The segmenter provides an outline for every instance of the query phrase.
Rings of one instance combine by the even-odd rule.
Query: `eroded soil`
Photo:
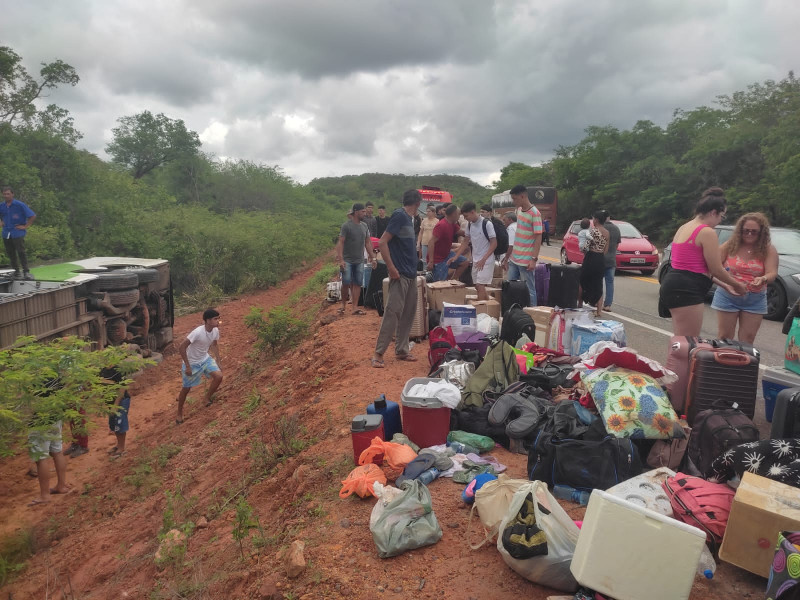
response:
[[[379,559],[367,525],[374,500],[338,497],[340,482],[353,467],[349,420],[382,392],[396,402],[407,379],[427,373],[427,342],[414,349],[420,363],[396,362],[388,351],[383,371],[368,366],[380,321],[377,314],[337,316],[337,306],[322,306],[324,290],[293,308],[303,310],[320,309],[309,339],[275,361],[253,352],[254,334],[244,326],[244,317],[253,305],[267,309],[281,304],[309,278],[312,269],[273,289],[222,304],[221,346],[224,380],[217,402],[206,408],[198,391],[192,392],[184,424],[175,425],[179,355],[168,351],[162,363],[149,369],[133,383],[127,455],[113,462],[106,455],[114,440],[100,419],[90,439],[91,452],[68,462],[68,479],[75,491],[38,508],[26,506],[36,493],[36,482],[25,475],[28,464],[24,454],[0,463],[0,536],[34,530],[38,547],[26,570],[2,591],[13,599],[208,598],[420,598],[441,600],[499,598],[545,599],[557,593],[528,582],[509,570],[491,543],[474,552],[467,545],[468,510],[460,499],[462,487],[444,478],[430,484],[434,510],[445,534],[437,544],[390,559]],[[691,599],[762,598],[766,581],[723,563],[713,581],[696,580]],[[199,522],[203,517],[209,524],[191,531],[185,556],[157,568],[154,559],[164,521]],[[264,474],[263,448],[275,444],[275,424],[288,417],[298,424],[290,436],[309,445],[297,455],[280,461],[270,476]],[[264,530],[251,529],[242,554],[233,535],[237,501],[244,496]],[[282,553],[293,540],[305,541],[306,568],[297,578],[288,578]],[[497,448],[492,454],[509,467],[509,476],[524,478],[526,457]],[[198,314],[178,318],[174,338],[179,341],[201,321]],[[582,519],[584,508],[564,502],[572,518]],[[258,395],[261,402],[248,414]]]

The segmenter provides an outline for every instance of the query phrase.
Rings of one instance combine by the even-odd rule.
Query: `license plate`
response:
[[[630,261],[631,264],[644,264],[646,263],[646,259],[644,258],[631,258]]]

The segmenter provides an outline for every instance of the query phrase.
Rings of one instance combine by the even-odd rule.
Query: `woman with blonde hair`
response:
[[[767,312],[767,285],[776,279],[779,261],[777,250],[771,242],[768,219],[762,213],[748,213],[739,218],[734,228],[731,238],[720,246],[720,258],[730,275],[747,286],[747,292],[743,295],[734,295],[728,286],[720,285],[715,292],[711,307],[717,310],[718,320],[718,337],[732,339],[736,336],[739,341],[752,344],[760,327],[763,317]]]

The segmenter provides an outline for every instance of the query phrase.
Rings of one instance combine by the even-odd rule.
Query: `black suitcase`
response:
[[[688,425],[693,426],[695,415],[702,410],[725,407],[734,407],[739,409],[750,419],[754,418],[759,374],[759,359],[749,353],[731,348],[696,348],[690,352],[689,378],[684,409],[687,416]]]
[[[367,291],[362,291],[363,305],[368,308],[378,309],[376,301],[376,293],[382,290],[382,282],[388,275],[388,269],[384,261],[379,261],[376,266],[372,271]],[[379,312],[382,316],[383,307],[381,303]]]
[[[501,309],[501,313],[504,317],[509,308],[515,304],[521,307],[528,307],[530,303],[530,294],[528,290],[527,285],[524,281],[502,281]]]
[[[770,435],[771,439],[795,438],[800,436],[800,387],[795,387],[782,390],[778,393],[775,404]]]
[[[552,264],[550,268],[549,295],[547,302],[547,306],[557,306],[561,308],[577,308],[579,299],[578,297],[579,289],[580,271],[581,267],[578,265],[572,265]]]

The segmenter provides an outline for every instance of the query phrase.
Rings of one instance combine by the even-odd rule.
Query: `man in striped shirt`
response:
[[[517,226],[513,246],[510,246],[503,260],[503,267],[508,269],[508,280],[524,280],[529,291],[530,301],[530,306],[537,306],[537,302],[535,282],[535,272],[542,240],[543,229],[541,215],[538,209],[529,201],[527,189],[524,185],[517,185],[511,189],[510,194],[516,210],[517,220]]]

